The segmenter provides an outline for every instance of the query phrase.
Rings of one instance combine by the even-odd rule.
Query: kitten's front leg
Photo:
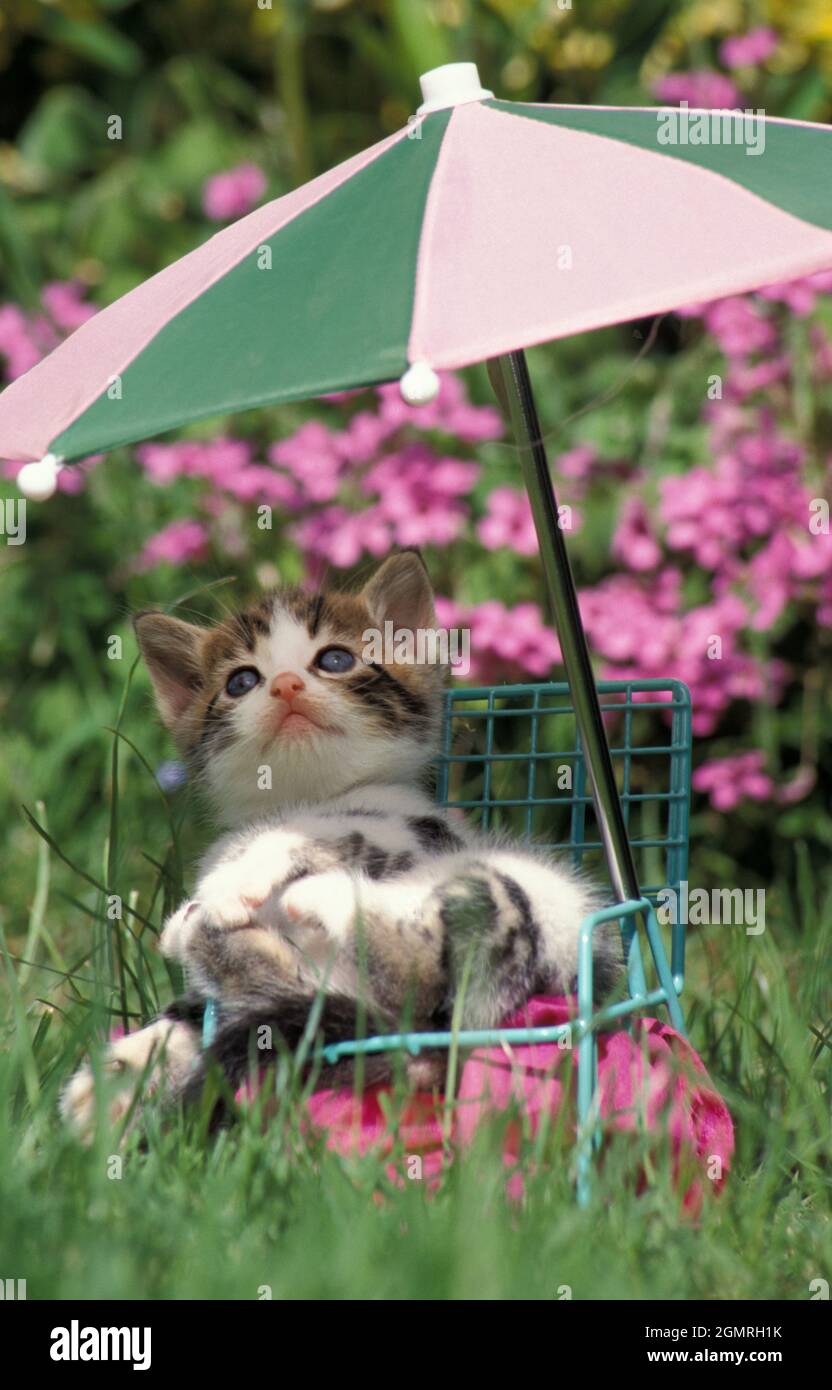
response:
[[[165,924],[160,943],[163,953],[183,963],[191,984],[204,994],[221,994],[225,1001],[241,1001],[263,992],[275,978],[299,984],[331,956],[333,940],[343,939],[354,915],[349,879],[346,874],[320,872],[332,863],[332,854],[325,845],[314,844],[304,835],[275,827],[261,832],[240,851],[232,845],[197,882],[194,899],[184,904]],[[333,912],[321,918],[312,904],[296,905],[291,915],[284,904],[285,893],[306,883],[337,878],[339,885],[331,884]]]
[[[292,939],[294,929],[321,929],[333,944],[340,947],[345,944],[353,929],[360,906],[360,895],[356,880],[345,870],[335,869],[306,875],[289,885],[279,897],[279,910],[285,922],[281,929]]]
[[[110,1080],[108,1119],[114,1127],[124,1119],[131,1107],[140,1083],[143,1095],[150,1095],[163,1088],[173,1098],[183,1086],[200,1051],[200,1034],[188,1023],[163,1016],[141,1030],[110,1042],[104,1055],[102,1069],[104,1079],[119,1078],[115,1084]],[[61,1094],[60,1109],[63,1119],[84,1143],[90,1143],[94,1134],[96,1096],[95,1075],[89,1063],[85,1063],[73,1076]]]
[[[231,856],[223,856],[198,882],[194,895],[215,927],[230,927],[244,926],[256,911],[263,906],[274,890],[284,884],[297,869],[307,842],[303,835],[280,828],[260,832],[241,852]]]
[[[187,965],[190,947],[196,933],[207,923],[217,929],[231,929],[247,927],[275,890],[288,880],[296,866],[305,841],[301,835],[277,828],[261,832],[242,851],[221,856],[197,882],[192,900],[186,902],[166,921],[160,940],[162,953]]]

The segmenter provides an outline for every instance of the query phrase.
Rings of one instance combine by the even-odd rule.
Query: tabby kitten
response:
[[[388,558],[358,595],[280,590],[207,630],[157,612],[138,614],[134,626],[161,714],[221,826],[229,827],[200,865],[193,896],[164,924],[160,949],[184,966],[190,993],[149,1026],[109,1045],[109,1069],[122,1075],[110,1111],[114,1120],[128,1111],[138,1079],[175,1099],[197,1094],[211,1061],[219,1062],[233,1086],[246,1076],[252,1054],[261,1061],[299,1043],[315,996],[324,995],[319,1029],[328,1043],[356,1036],[359,1007],[371,1031],[448,1027],[463,972],[466,978],[461,1017],[464,1028],[491,1027],[536,992],[567,992],[575,985],[579,924],[599,903],[592,889],[546,854],[475,832],[433,803],[426,787],[438,743],[446,671],[439,666],[363,660],[369,631],[432,629],[436,623],[431,586],[419,556],[408,551]],[[94,1077],[86,1064],[69,1083],[62,1098],[63,1115],[82,1133],[89,1133],[94,1117]],[[607,991],[621,966],[617,934],[597,937],[595,970],[600,992]],[[212,1048],[201,1050],[200,1024],[206,996],[218,1000],[220,1028]],[[388,1076],[392,1058],[384,1055],[368,1063],[367,1080]],[[270,1026],[275,1051],[251,1053],[262,1024]],[[322,1075],[324,1085],[346,1077],[343,1063]],[[431,1079],[416,1067],[413,1084]]]

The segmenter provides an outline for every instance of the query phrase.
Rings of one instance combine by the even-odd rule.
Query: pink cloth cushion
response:
[[[644,1121],[652,1134],[669,1136],[676,1183],[686,1183],[682,1194],[685,1210],[694,1215],[700,1210],[705,1190],[722,1188],[734,1149],[733,1123],[725,1103],[713,1087],[700,1057],[672,1027],[653,1018],[636,1019],[633,1034],[621,1031],[598,1035],[600,1113],[605,1130],[636,1130]],[[450,1135],[451,1148],[464,1149],[484,1119],[520,1101],[534,1134],[543,1113],[557,1114],[564,1097],[564,1063],[577,1066],[577,1051],[543,1043],[511,1047],[509,1054],[500,1046],[472,1052],[462,1069]],[[349,1087],[316,1091],[306,1103],[311,1127],[325,1133],[327,1147],[344,1155],[391,1151],[394,1140],[381,1102],[390,1089],[378,1084],[357,1097]],[[417,1092],[398,1116],[398,1135],[407,1156],[420,1155],[422,1180],[435,1181],[444,1163],[442,1098]],[[504,1020],[505,1027],[543,1027],[565,1023],[575,1016],[574,1000],[563,997],[535,997],[524,1008]],[[508,1190],[513,1197],[523,1193],[518,1126],[507,1126],[503,1157],[510,1172]],[[391,1178],[404,1180],[401,1170],[390,1167]],[[238,1094],[238,1101],[246,1101],[245,1087]],[[574,1133],[574,1113],[568,1121]]]

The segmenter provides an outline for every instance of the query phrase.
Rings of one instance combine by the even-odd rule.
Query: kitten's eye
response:
[[[329,647],[320,652],[316,657],[315,664],[319,669],[332,674],[339,674],[349,671],[355,664],[355,657],[349,650],[338,647]]]
[[[252,667],[245,667],[237,670],[231,674],[226,683],[225,690],[230,697],[237,698],[247,693],[258,685],[261,679],[259,671]]]

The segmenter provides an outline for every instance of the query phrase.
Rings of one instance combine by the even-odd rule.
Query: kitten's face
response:
[[[434,626],[431,588],[420,560],[410,553],[388,559],[361,593],[312,595],[296,589],[268,594],[250,608],[207,630],[161,614],[141,614],[136,620],[137,638],[152,678],[161,713],[222,823],[232,825],[298,802],[321,802],[359,783],[417,781],[436,751],[445,673],[442,667],[386,661],[369,665],[363,658],[367,631],[392,621],[396,629]]]

